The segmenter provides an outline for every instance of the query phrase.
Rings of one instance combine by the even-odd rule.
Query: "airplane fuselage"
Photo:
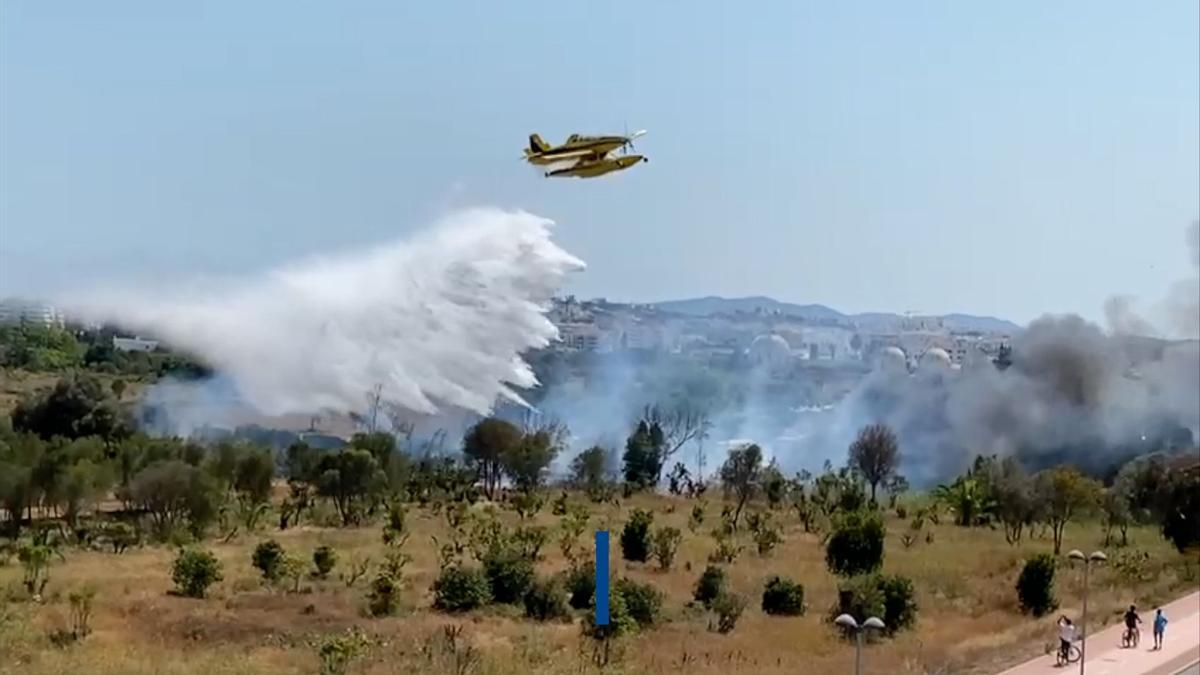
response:
[[[530,163],[544,165],[589,156],[601,157],[621,147],[629,140],[625,137],[619,136],[598,136],[594,137],[572,136],[564,144],[539,152],[527,151],[526,156]]]

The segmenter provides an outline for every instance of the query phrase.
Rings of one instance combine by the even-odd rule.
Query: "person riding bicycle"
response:
[[[1059,630],[1060,644],[1060,654],[1064,660],[1068,657],[1071,644],[1076,638],[1076,627],[1066,615],[1061,615],[1057,622]]]
[[[1132,643],[1138,639],[1140,631],[1137,626],[1142,623],[1137,611],[1135,605],[1130,605],[1129,609],[1124,615],[1124,619],[1126,627],[1126,637],[1128,641]]]

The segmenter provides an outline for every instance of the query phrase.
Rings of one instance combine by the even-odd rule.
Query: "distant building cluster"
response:
[[[44,326],[54,326],[61,327],[65,325],[65,318],[63,313],[53,305],[34,301],[14,298],[0,299],[0,325],[9,325],[26,323]]]
[[[875,363],[882,359],[898,359],[911,370],[931,363],[957,367],[975,356],[994,358],[1011,340],[1009,333],[951,330],[940,317],[908,316],[893,322],[874,320],[859,325],[851,321],[809,320],[791,315],[759,311],[701,316],[669,313],[648,305],[610,303],[603,299],[582,301],[572,296],[555,299],[548,316],[558,328],[561,337],[554,350],[610,353],[631,350],[666,352],[683,355],[703,362],[726,361],[761,367],[780,374],[805,364]]]

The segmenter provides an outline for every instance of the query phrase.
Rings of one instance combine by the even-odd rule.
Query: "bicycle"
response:
[[[1140,631],[1136,628],[1127,628],[1122,637],[1122,648],[1135,648],[1138,646],[1140,639]]]
[[[1081,651],[1079,646],[1075,643],[1071,643],[1065,652],[1061,645],[1057,652],[1057,665],[1062,666],[1080,661],[1081,655]]]

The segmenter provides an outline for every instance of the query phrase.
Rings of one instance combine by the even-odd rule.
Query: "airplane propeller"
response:
[[[646,134],[648,130],[640,130],[636,131],[632,134],[629,133],[626,125],[625,130],[625,141],[622,145],[622,154],[626,154],[630,151],[636,152],[636,149],[633,143],[633,140]]]

